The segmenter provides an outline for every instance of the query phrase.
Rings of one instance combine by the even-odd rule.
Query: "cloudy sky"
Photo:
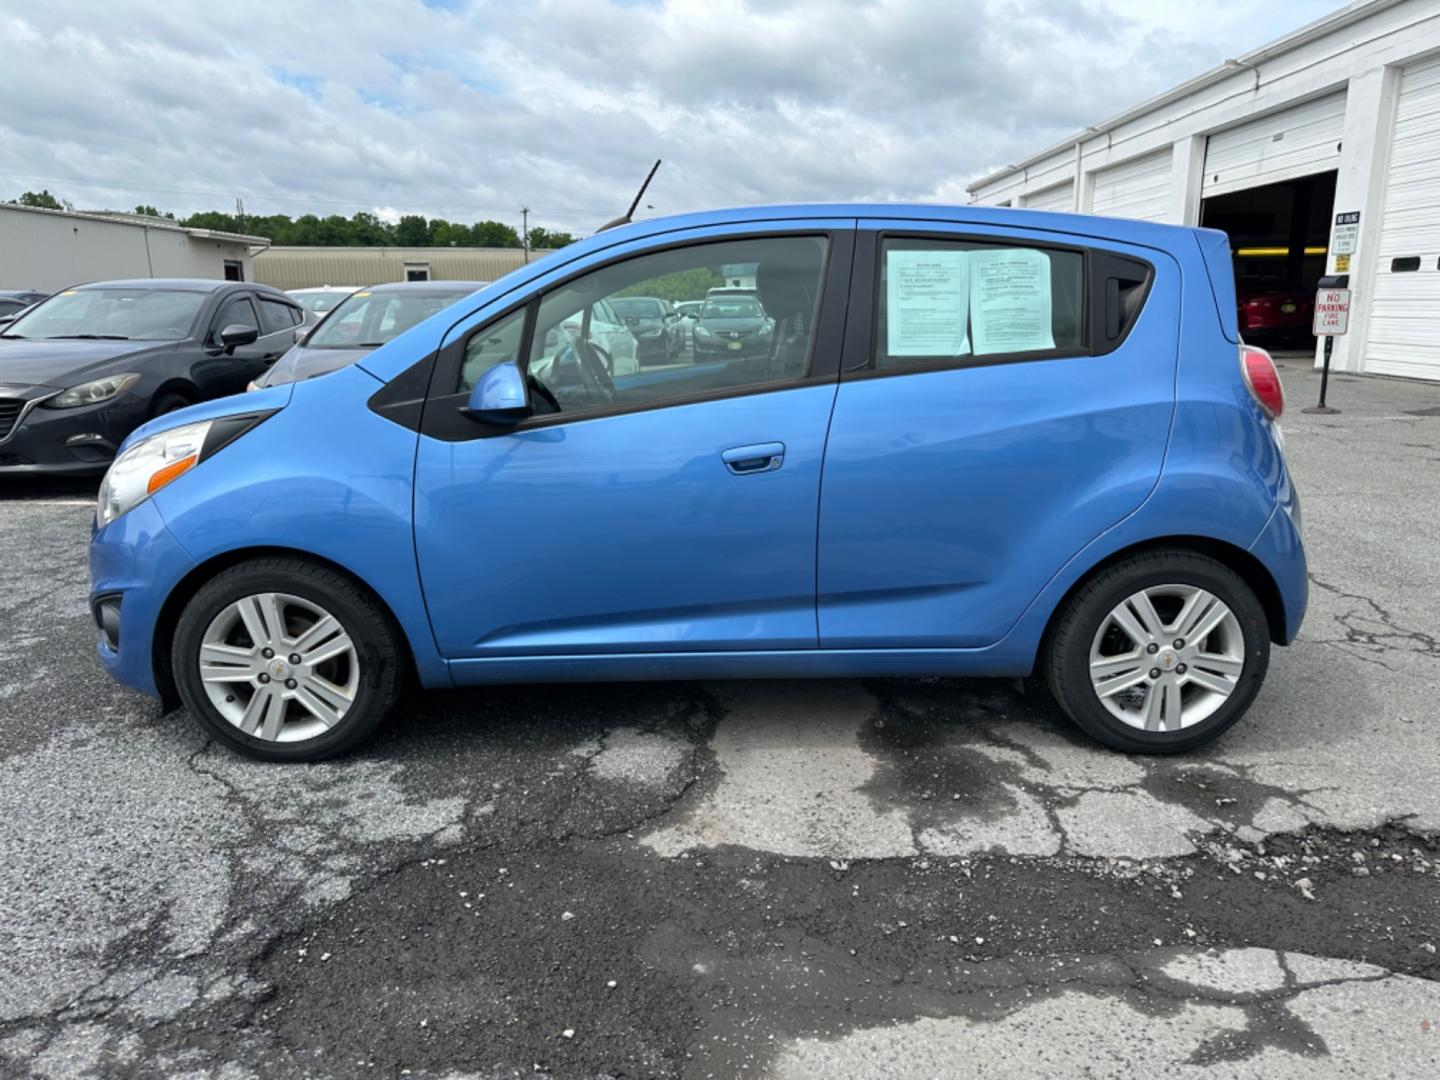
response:
[[[622,210],[654,158],[666,160],[647,198],[655,214],[757,202],[860,198],[965,201],[965,183],[1341,6],[1336,0],[827,0],[515,0],[286,0],[277,3],[195,0],[48,1],[0,6],[0,198],[43,187],[83,208],[128,208],[141,201],[179,212],[230,207],[241,196],[249,213],[417,213],[464,221],[493,218],[519,223],[519,207],[532,207],[531,223],[585,233]]]

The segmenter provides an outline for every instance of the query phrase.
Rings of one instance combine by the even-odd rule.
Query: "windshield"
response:
[[[305,343],[307,348],[375,348],[388,342],[400,334],[464,296],[469,295],[469,290],[459,290],[452,292],[396,292],[380,293],[361,291],[348,296],[327,317]]]
[[[761,318],[764,313],[758,301],[749,297],[727,297],[707,300],[701,312],[701,319]]]
[[[63,292],[40,304],[5,328],[5,336],[32,339],[86,338],[176,341],[186,338],[208,294],[201,292],[140,288],[89,288]]]
[[[661,318],[662,312],[659,301],[651,298],[631,298],[617,297],[610,300],[612,308],[622,317],[643,318]]]
[[[291,294],[292,298],[297,302],[307,311],[315,313],[328,312],[351,294],[341,292],[323,292],[321,293],[307,293]]]

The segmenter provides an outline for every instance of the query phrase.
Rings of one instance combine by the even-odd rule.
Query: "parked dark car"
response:
[[[27,308],[47,298],[51,294],[29,290],[0,290],[0,326],[6,321],[12,319]]]
[[[682,351],[685,343],[685,332],[678,315],[667,301],[654,297],[628,296],[611,298],[610,306],[623,320],[625,326],[637,341],[637,359],[641,362],[673,359]]]
[[[93,283],[62,291],[0,329],[0,473],[99,474],[107,468],[123,438],[146,420],[197,402],[239,392],[292,344],[304,316],[301,308],[280,291],[262,285],[209,280],[149,279]]]
[[[759,300],[754,295],[736,294],[721,294],[708,297],[694,326],[694,346],[696,359],[749,359],[769,354],[773,324],[767,316]]]
[[[481,281],[429,281],[382,284],[354,292],[325,314],[324,319],[276,363],[246,387],[251,390],[312,378],[343,368],[443,309],[489,284]]]

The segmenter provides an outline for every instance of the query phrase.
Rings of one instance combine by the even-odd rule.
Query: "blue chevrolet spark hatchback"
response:
[[[934,675],[1043,676],[1063,710],[1091,735],[1123,752],[1179,752],[1211,739],[1241,717],[1262,685],[1272,644],[1292,641],[1305,611],[1307,589],[1298,504],[1282,454],[1280,381],[1268,355],[1239,341],[1228,240],[1219,233],[1118,220],[975,207],[808,206],[711,212],[629,225],[578,243],[480,290],[339,372],[166,414],[132,434],[101,489],[90,563],[101,661],[121,682],[184,704],[216,739],[257,758],[310,761],[354,748],[392,711],[409,678],[429,687],[532,681]],[[768,325],[763,348],[684,349],[661,364],[617,363],[615,327],[594,325],[617,296],[690,300],[737,278],[752,289]]]

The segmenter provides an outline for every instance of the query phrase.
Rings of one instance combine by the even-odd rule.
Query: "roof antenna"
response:
[[[602,232],[612,228],[631,223],[633,215],[650,183],[661,164],[661,159],[657,159],[645,179],[626,213],[602,225],[596,232]]]

